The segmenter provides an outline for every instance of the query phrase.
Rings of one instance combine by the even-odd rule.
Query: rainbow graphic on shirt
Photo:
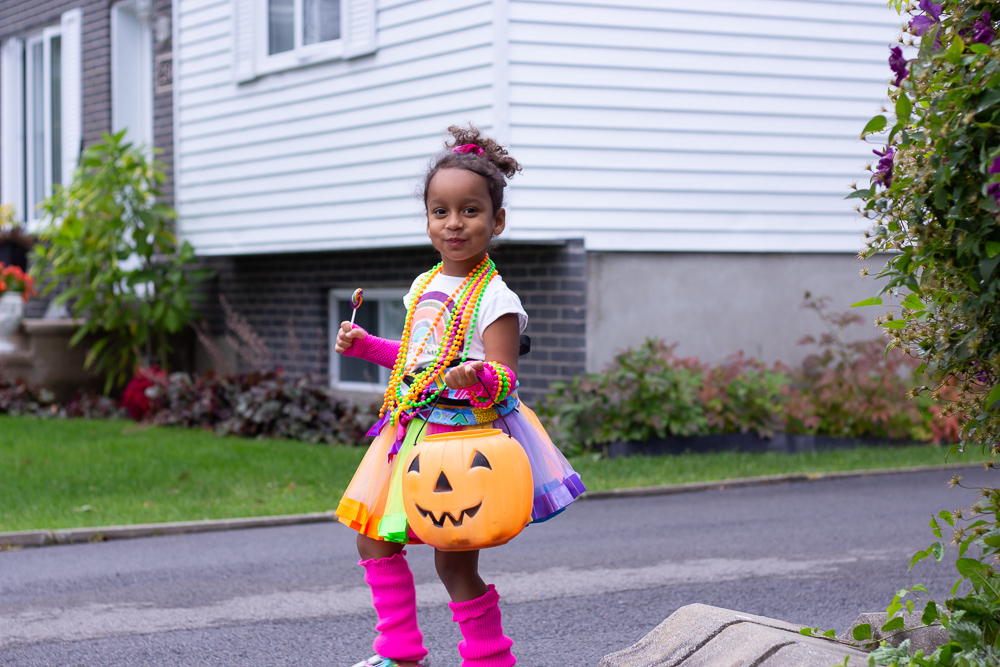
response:
[[[432,324],[450,295],[437,291],[425,292],[421,297],[411,320],[411,329],[410,346],[407,357],[408,361],[412,362],[421,343],[430,330],[431,331],[421,355],[425,362],[436,358],[442,341],[446,333],[445,329],[451,314],[451,307],[447,307],[431,332]]]

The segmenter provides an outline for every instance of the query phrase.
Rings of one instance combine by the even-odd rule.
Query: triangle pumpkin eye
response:
[[[484,467],[493,470],[487,458],[481,452],[477,450],[475,454],[471,464],[470,469],[478,467]]]
[[[420,473],[419,458],[419,453],[412,461],[407,471],[408,472],[415,472]]]

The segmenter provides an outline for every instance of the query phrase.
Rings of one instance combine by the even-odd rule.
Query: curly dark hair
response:
[[[506,186],[506,180],[521,170],[521,165],[507,153],[506,149],[491,138],[483,136],[479,129],[470,123],[467,128],[455,125],[447,128],[453,139],[445,143],[445,151],[437,156],[427,173],[424,180],[422,195],[425,205],[430,182],[439,169],[452,168],[464,169],[482,176],[486,181],[491,199],[494,215],[503,205],[503,191]],[[476,152],[462,153],[451,152],[455,147],[473,143],[485,152],[479,156]]]

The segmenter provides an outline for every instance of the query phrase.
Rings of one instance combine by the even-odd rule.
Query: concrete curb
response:
[[[580,496],[578,500],[661,495],[669,495],[682,493],[787,483],[818,481],[822,480],[910,473],[944,470],[952,470],[980,468],[982,464],[951,464],[936,466],[921,466],[901,468],[847,471],[824,473],[796,473],[703,482],[698,482],[670,485],[618,489],[603,491],[587,492]]]
[[[336,517],[333,511],[316,513],[183,522],[178,522],[54,530],[40,530],[0,533],[0,548],[18,547],[31,547],[156,536],[274,526],[336,521]]]
[[[316,513],[213,520],[51,530],[39,530],[12,532],[0,532],[0,549],[31,547],[179,534],[336,521],[334,511]],[[664,495],[765,485],[907,473],[978,468],[980,464],[953,464],[949,465],[835,472],[810,474],[801,473],[646,487],[640,487],[605,491],[585,492],[577,500],[585,500]]]

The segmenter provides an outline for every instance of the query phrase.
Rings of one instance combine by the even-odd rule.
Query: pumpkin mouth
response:
[[[436,517],[434,513],[421,507],[415,503],[415,505],[422,517],[429,518],[436,527],[443,528],[445,524],[445,519],[450,519],[453,527],[461,527],[465,517],[473,518],[482,506],[482,501],[475,506],[462,510],[457,519],[448,511],[441,513],[440,518]]]

